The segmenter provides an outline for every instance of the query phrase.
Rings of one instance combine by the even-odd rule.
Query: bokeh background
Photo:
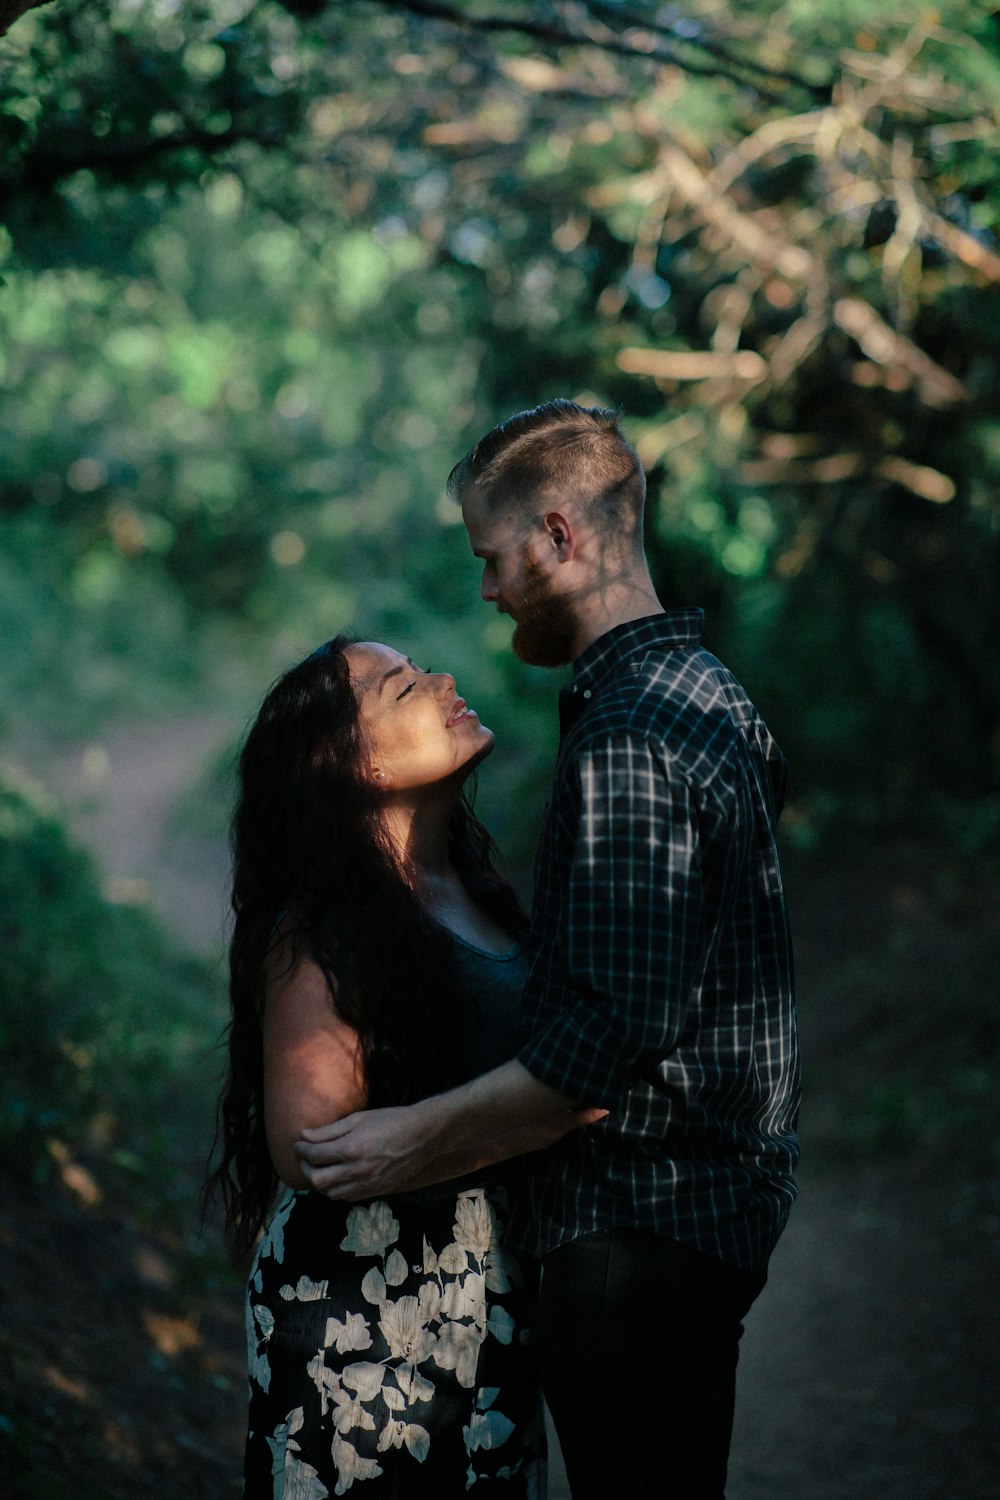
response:
[[[496,420],[555,395],[618,406],[650,476],[648,548],[664,602],[705,606],[708,643],[741,675],[793,763],[783,840],[798,951],[806,1081],[802,1197],[746,1336],[730,1490],[733,1500],[903,1500],[995,1494],[997,1244],[1000,639],[1000,21],[989,5],[946,0],[925,9],[893,0],[630,3],[172,0],[3,0],[0,15],[0,881],[0,1448],[8,1493],[33,1499],[236,1495],[244,1395],[238,1283],[196,1215],[225,1018],[226,838],[235,749],[255,705],[281,669],[344,626],[450,670],[499,738],[478,801],[524,894],[554,750],[557,675],[524,668],[508,651],[509,625],[478,601],[478,570],[443,482],[453,462]]]

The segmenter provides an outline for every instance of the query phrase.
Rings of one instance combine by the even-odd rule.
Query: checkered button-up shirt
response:
[[[531,1072],[582,1104],[605,1106],[611,1115],[530,1161],[524,1198],[511,1229],[523,1249],[539,1254],[595,1229],[628,1226],[658,1231],[748,1269],[764,1266],[794,1200],[798,1067],[790,940],[774,835],[786,778],[785,760],[733,674],[700,645],[701,611],[676,611],[625,624],[600,637],[575,662],[575,681],[561,696],[562,743],[538,855],[532,932],[535,954],[523,1002],[525,1038],[519,1057]]]

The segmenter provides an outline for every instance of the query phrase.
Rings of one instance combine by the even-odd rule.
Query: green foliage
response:
[[[742,672],[792,754],[797,799],[923,817],[922,798],[980,798],[996,791],[1000,674],[981,644],[999,631],[996,401],[1000,376],[997,142],[1000,94],[994,20],[952,0],[923,17],[895,0],[831,8],[803,0],[727,14],[696,0],[676,27],[654,4],[595,9],[591,44],[561,46],[511,31],[491,34],[411,16],[404,5],[87,4],[60,0],[21,19],[5,40],[2,294],[3,613],[17,645],[1,671],[10,724],[26,694],[65,723],[184,688],[239,655],[256,683],[344,624],[453,667],[495,719],[507,778],[495,804],[509,834],[510,789],[542,780],[552,690],[506,658],[506,633],[475,599],[475,572],[442,486],[453,460],[495,419],[556,394],[620,405],[650,478],[649,548],[665,598],[708,606],[712,644]],[[664,356],[714,357],[716,374],[674,377]],[[566,30],[561,7],[539,6],[527,20]],[[650,38],[682,59],[680,69],[649,60]]]
[[[28,780],[5,769],[0,772],[0,992],[5,996],[0,1029],[0,1064],[5,1082],[0,1112],[0,1150],[23,1168],[25,1160],[44,1166],[55,1141],[75,1151],[98,1147],[122,1168],[151,1175],[188,1145],[189,1122],[178,1135],[163,1102],[204,1066],[221,1022],[214,980],[203,966],[175,955],[143,912],[105,901],[90,860],[70,842],[52,808]]]

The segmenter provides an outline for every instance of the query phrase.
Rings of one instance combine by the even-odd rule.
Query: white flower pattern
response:
[[[261,1499],[280,1500],[320,1500],[329,1494],[344,1495],[357,1484],[371,1500],[389,1494],[398,1465],[434,1466],[437,1441],[454,1446],[454,1437],[435,1439],[436,1400],[467,1400],[457,1461],[459,1484],[474,1489],[480,1478],[509,1478],[511,1500],[527,1500],[544,1495],[544,1457],[537,1391],[522,1324],[504,1304],[523,1280],[516,1260],[501,1249],[496,1209],[490,1193],[476,1187],[455,1194],[450,1242],[439,1211],[439,1239],[419,1234],[414,1245],[401,1225],[408,1208],[399,1200],[350,1206],[338,1248],[342,1259],[372,1258],[376,1263],[349,1282],[328,1264],[338,1251],[312,1252],[308,1266],[289,1252],[298,1230],[291,1213],[321,1213],[307,1193],[282,1200],[260,1247],[249,1284],[248,1343],[251,1383],[251,1442],[262,1432],[272,1457],[269,1484],[258,1491]],[[292,1309],[315,1306],[319,1323],[291,1326],[317,1328],[311,1355],[303,1352],[299,1388],[306,1407],[276,1408],[288,1376],[276,1374],[276,1333]],[[489,1384],[482,1378],[487,1368],[511,1371]],[[246,1500],[258,1500],[248,1480]],[[328,1213],[338,1206],[319,1199]],[[262,1421],[267,1402],[274,1415]]]
[[[339,1247],[343,1250],[358,1255],[381,1255],[397,1238],[400,1232],[400,1226],[388,1204],[381,1200],[377,1200],[368,1206],[356,1205],[349,1210],[347,1224],[348,1232]]]

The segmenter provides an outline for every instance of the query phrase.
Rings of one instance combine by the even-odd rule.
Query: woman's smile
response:
[[[459,722],[464,719],[477,717],[475,710],[468,708],[464,699],[458,697],[446,722],[446,727],[450,728]]]

